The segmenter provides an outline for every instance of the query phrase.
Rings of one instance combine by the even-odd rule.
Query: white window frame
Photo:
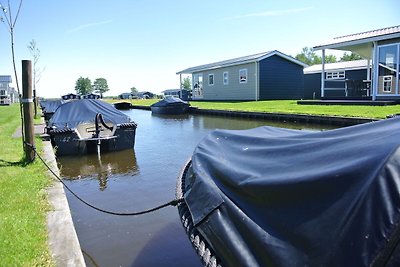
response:
[[[208,73],[208,85],[210,86],[214,86],[215,82],[215,77],[214,73],[210,73],[209,75]],[[212,80],[212,84],[211,81],[211,79]],[[211,78],[212,76],[212,79]]]
[[[392,92],[393,84],[393,76],[391,75],[385,75],[387,76],[383,76],[383,92],[387,93],[391,93]]]
[[[240,69],[239,72],[239,83],[247,83],[248,77],[248,73],[247,68],[243,68],[245,69]],[[241,72],[244,71],[245,73],[245,80],[242,80],[241,77]]]
[[[223,83],[224,85],[228,85],[229,83],[229,73],[230,72],[227,71],[223,72]]]
[[[326,72],[326,80],[332,80],[345,79],[345,71],[336,71],[332,72]]]

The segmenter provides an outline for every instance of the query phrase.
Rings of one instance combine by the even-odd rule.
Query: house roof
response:
[[[0,82],[3,83],[11,83],[12,81],[12,79],[10,75],[0,75]]]
[[[137,92],[138,95],[146,94],[150,94],[154,95],[154,93],[147,91],[140,91],[142,92]]]
[[[161,92],[162,93],[167,93],[176,92],[180,92],[182,90],[186,90],[184,89],[167,89]]]
[[[329,63],[325,63],[325,71],[329,71],[338,70],[338,71],[343,70],[350,70],[365,69],[367,68],[368,60],[364,59],[360,60],[348,61],[343,62]],[[317,64],[304,68],[304,74],[319,73],[322,71],[322,64]]]
[[[275,50],[251,55],[232,59],[211,63],[198,66],[185,69],[181,71],[177,72],[177,74],[190,74],[196,72],[204,71],[237,65],[245,64],[247,63],[258,62],[264,59],[272,56],[277,55],[296,64],[300,65],[304,67],[309,66],[302,62],[292,57],[278,51]]]
[[[70,93],[68,94],[62,96],[78,96],[78,94]]]
[[[333,39],[313,47],[315,50],[330,49],[346,50],[351,51],[357,50],[361,51],[361,56],[365,49],[369,48],[369,52],[372,47],[372,42],[397,38],[400,38],[400,25],[394,26],[385,28],[368,31],[359,33],[342,36],[334,38]],[[365,54],[366,57],[370,57],[370,54]]]

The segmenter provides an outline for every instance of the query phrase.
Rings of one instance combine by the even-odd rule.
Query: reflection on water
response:
[[[248,118],[235,118],[219,116],[214,116],[209,115],[205,116],[197,116],[193,120],[193,127],[196,129],[208,129],[212,130],[217,129],[229,129],[236,130],[245,129],[249,129],[267,125],[270,126],[284,128],[302,130],[320,130],[324,129],[335,128],[331,126],[326,126],[322,128],[318,125],[298,123],[294,123],[278,121],[271,121],[259,120]]]
[[[190,115],[188,113],[182,114],[177,114],[173,115],[163,114],[151,113],[152,118],[153,117],[156,117],[167,120],[182,120],[189,119]]]
[[[213,129],[247,129],[266,125],[298,129],[307,129],[322,130],[317,126],[313,125],[266,121],[260,120],[198,115],[156,115],[144,110],[125,111],[138,125],[136,136],[135,149],[102,154],[100,160],[94,155],[67,157],[59,157],[58,163],[66,184],[82,198],[98,207],[118,212],[135,212],[158,206],[175,198],[176,179],[185,163],[190,158],[196,145]],[[66,192],[74,223],[84,255],[87,266],[202,266],[181,225],[176,207],[169,207],[149,214],[132,217],[120,217],[104,214],[89,208],[73,197],[70,193]]]
[[[60,157],[57,159],[61,175],[65,179],[69,180],[84,179],[98,179],[100,191],[107,188],[107,182],[109,178],[117,175],[120,177],[124,176],[129,177],[137,175],[139,172],[134,149],[128,149],[111,153],[104,153],[100,155],[94,154],[79,156]]]

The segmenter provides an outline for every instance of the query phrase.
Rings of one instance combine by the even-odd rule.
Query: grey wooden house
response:
[[[361,98],[373,100],[391,100],[400,101],[400,77],[399,73],[400,65],[400,25],[389,27],[360,33],[352,34],[335,38],[328,42],[314,47],[314,50],[322,50],[322,73],[326,73],[325,66],[325,50],[329,49],[345,51],[352,51],[368,61],[367,66],[371,66],[371,68],[367,68],[367,72],[363,80],[359,81],[362,86],[359,88],[362,93]],[[327,83],[328,77],[325,75],[321,75],[320,90],[321,98],[326,98],[328,91],[337,90],[336,88],[330,87]],[[344,87],[341,91],[344,93],[341,95],[350,99],[352,96],[348,94],[348,90]]]
[[[371,72],[371,64],[368,69],[368,60],[364,59],[359,60],[331,63],[326,63],[324,67],[325,75],[325,90],[324,98],[339,99],[351,98],[354,99],[364,99],[369,96],[370,92],[366,90],[362,90],[362,81],[366,79],[368,72]],[[321,82],[322,64],[317,64],[304,68],[304,99],[321,99]]]
[[[303,96],[304,84],[303,69],[307,65],[281,52],[276,50],[267,52],[251,55],[189,68],[178,72],[181,78],[183,74],[192,74],[192,100],[262,100],[285,99],[301,99]]]

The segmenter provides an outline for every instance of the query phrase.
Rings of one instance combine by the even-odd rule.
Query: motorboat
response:
[[[157,114],[175,115],[182,114],[186,113],[189,110],[190,104],[176,97],[171,96],[163,99],[155,103],[150,106],[152,113]]]
[[[184,228],[192,244],[205,266],[400,266],[400,137],[400,117],[336,129],[317,132],[264,127],[246,130],[217,130],[212,132],[199,143],[178,179],[177,198],[185,199],[177,208]]]
[[[128,149],[134,147],[137,124],[131,120],[129,116],[118,110],[112,105],[101,100],[89,99],[82,99],[68,102],[60,106],[49,121],[47,128],[47,133],[49,134],[57,156],[107,152]]]
[[[113,104],[116,109],[121,110],[128,110],[132,108],[132,104],[131,103],[122,101],[123,102],[117,102]]]
[[[43,116],[46,123],[46,125],[55,112],[57,108],[66,102],[65,100],[57,99],[55,100],[50,100],[40,101],[40,104],[42,111]]]

